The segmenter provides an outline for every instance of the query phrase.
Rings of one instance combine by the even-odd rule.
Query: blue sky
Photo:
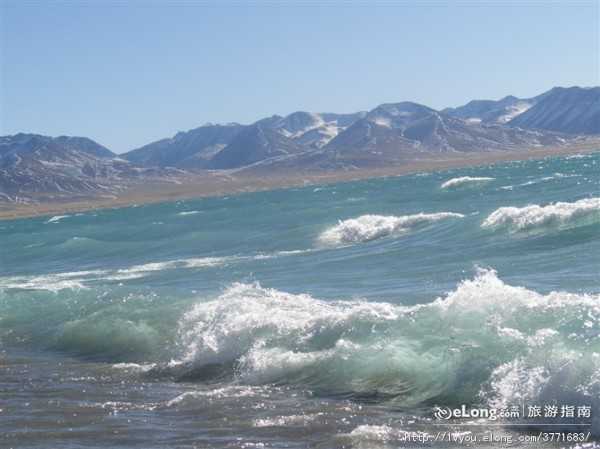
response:
[[[436,108],[459,105],[475,98],[499,98],[507,94],[530,97],[557,85],[599,85],[600,9],[598,1],[491,1],[319,2],[296,3],[155,1],[102,2],[88,1],[53,2],[0,0],[0,135],[31,131],[51,135],[81,135],[90,137],[120,153],[208,121],[248,123],[275,113],[283,115],[297,110],[345,112],[370,109],[383,102],[411,100]]]

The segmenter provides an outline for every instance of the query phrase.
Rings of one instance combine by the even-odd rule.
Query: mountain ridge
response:
[[[146,179],[168,178],[169,173],[162,169],[137,167],[113,153],[105,147],[88,138],[66,136],[52,137],[29,133],[20,133],[10,136],[0,136],[0,200],[16,202],[21,201],[27,202],[33,198],[55,200],[66,197],[71,198],[75,196],[85,197],[102,195],[113,196],[135,182]]]
[[[589,136],[600,135],[600,87],[582,88],[578,87],[564,88],[557,87],[529,99],[507,96],[499,100],[474,100],[462,106],[440,110],[409,101],[381,104],[370,110],[343,114],[296,111],[285,116],[273,115],[247,125],[237,123],[215,124],[209,123],[148,144],[118,156],[90,138],[66,136],[51,137],[30,133],[21,133],[0,137],[0,199],[9,200],[19,197],[63,197],[71,195],[113,195],[134,184],[142,184],[147,181],[174,182],[186,172],[198,171],[232,173],[253,171],[275,175],[278,170],[332,171],[339,170],[358,170],[406,164],[415,159],[453,157],[475,153],[518,151],[549,147],[563,147],[580,143]]]
[[[512,119],[508,124],[513,126],[562,132],[572,134],[600,134],[600,87],[592,87],[584,88],[575,86],[570,88],[556,87],[541,95],[535,105]]]

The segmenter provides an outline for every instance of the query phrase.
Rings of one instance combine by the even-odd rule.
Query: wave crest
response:
[[[592,376],[600,367],[600,357],[595,352],[600,330],[600,297],[556,292],[545,295],[503,283],[493,271],[482,271],[472,280],[462,282],[455,291],[430,303],[410,307],[384,303],[361,301],[323,301],[304,294],[296,295],[262,287],[258,284],[234,284],[215,300],[196,304],[180,321],[179,341],[184,351],[176,364],[185,370],[199,372],[214,366],[228,367],[243,381],[251,384],[280,383],[301,384],[318,391],[337,394],[366,395],[392,400],[407,406],[429,401],[464,403],[477,400],[481,395],[492,403],[512,401],[517,390],[536,400],[545,390],[545,386],[551,384],[565,394],[578,395],[584,401],[600,394],[600,379]],[[574,372],[565,379],[562,371],[567,362]],[[508,383],[501,380],[512,370],[517,370]],[[525,388],[509,388],[520,380]]]
[[[364,242],[380,238],[395,233],[405,232],[417,226],[424,225],[448,218],[464,218],[463,214],[448,212],[441,212],[429,214],[421,213],[412,215],[400,216],[363,215],[356,218],[340,221],[337,225],[330,228],[323,232],[319,237],[320,241],[327,244],[343,244]]]
[[[489,177],[476,177],[464,176],[450,179],[441,184],[440,188],[447,189],[467,186],[468,185],[474,186],[483,184],[495,180],[495,178]]]
[[[517,207],[501,207],[488,216],[481,225],[484,228],[507,228],[517,231],[526,231],[544,227],[553,227],[566,228],[580,226],[595,223],[600,221],[600,198],[589,198],[570,203],[566,202],[559,202],[543,206],[535,205],[531,205],[519,208]]]
[[[58,215],[52,217],[45,222],[45,224],[56,223],[60,222],[62,219],[70,217],[70,215]]]

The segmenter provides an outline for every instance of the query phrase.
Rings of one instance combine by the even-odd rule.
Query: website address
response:
[[[445,431],[427,436],[431,437],[420,442],[445,442],[461,444],[482,443],[496,444],[497,443],[505,444],[522,443],[528,444],[539,443],[550,443],[554,442],[563,443],[584,443],[589,441],[591,437],[591,432],[541,432],[537,435],[516,435],[494,432],[488,432],[479,435],[468,432],[450,432]]]

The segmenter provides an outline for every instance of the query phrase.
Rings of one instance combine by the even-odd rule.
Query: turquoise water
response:
[[[3,396],[0,414],[0,440],[9,447],[398,447],[407,433],[435,434],[441,428],[431,416],[435,406],[506,407],[521,404],[566,403],[593,407],[591,419],[551,421],[565,431],[583,429],[597,439],[600,429],[600,153],[583,155],[275,191],[0,222],[0,385]],[[519,428],[513,419],[496,428],[515,439],[546,427],[536,420]],[[480,435],[490,429],[462,419],[443,429]],[[428,442],[428,447],[455,447],[447,442]]]

